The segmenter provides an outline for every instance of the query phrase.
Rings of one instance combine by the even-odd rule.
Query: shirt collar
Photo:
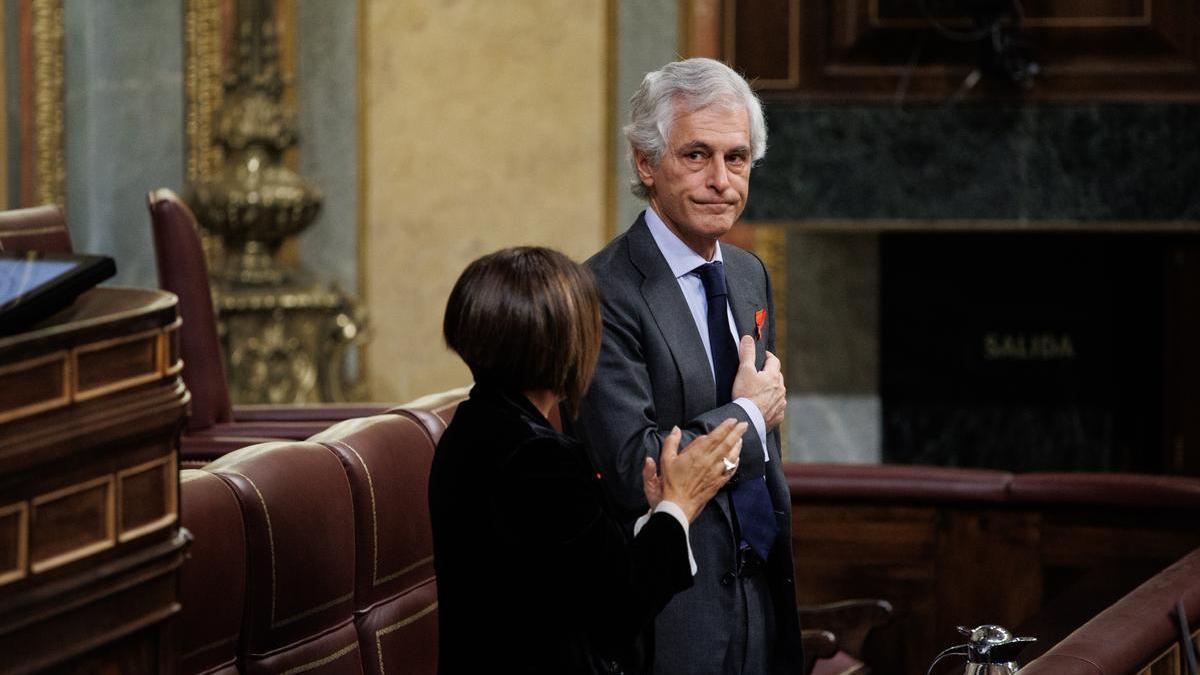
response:
[[[653,208],[646,208],[644,212],[644,219],[656,244],[666,260],[673,274],[677,279],[686,276],[698,267],[709,262],[689,247],[673,232],[666,225]],[[713,261],[723,261],[720,243],[717,241]]]

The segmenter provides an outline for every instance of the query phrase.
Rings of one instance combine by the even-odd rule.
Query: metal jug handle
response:
[[[932,661],[925,675],[932,675],[935,666],[944,658],[950,656],[959,656],[968,657],[968,652],[969,644],[965,644],[955,645],[948,648],[939,653]]]

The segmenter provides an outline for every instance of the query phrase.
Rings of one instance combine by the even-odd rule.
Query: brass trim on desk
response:
[[[163,332],[163,328],[155,328],[150,330],[79,346],[71,351],[71,369],[73,373],[73,400],[84,401],[159,379],[162,375],[161,350],[159,343]],[[153,370],[85,389],[80,384],[79,356],[146,339],[151,337],[155,339],[155,366]]]
[[[4,507],[0,507],[0,518],[8,517],[12,514],[16,514],[18,518],[15,536],[14,548],[16,553],[13,567],[5,570],[0,570],[0,586],[24,578],[27,574],[28,552],[29,516],[29,506],[24,500]]]
[[[118,530],[117,541],[123,543],[152,532],[158,531],[175,523],[178,519],[178,499],[175,480],[178,473],[174,453],[135,466],[120,470],[116,473],[117,507],[116,521]],[[160,517],[128,529],[123,530],[124,494],[124,480],[129,477],[153,471],[160,468],[163,481],[164,512]]]
[[[36,523],[38,508],[78,493],[93,489],[101,486],[105,487],[103,523],[105,533],[103,538],[73,549],[65,551],[42,560],[33,561],[30,567],[32,574],[42,573],[115,546],[116,538],[114,476],[110,474],[34,497],[31,501],[32,506],[31,523]],[[31,537],[36,533],[31,525],[30,533]]]
[[[61,362],[62,366],[62,380],[60,393],[58,396],[8,410],[0,410],[0,424],[17,419],[68,405],[72,399],[72,391],[73,379],[72,373],[73,359],[67,350],[60,351],[26,360],[17,362],[0,367],[0,377],[14,373],[30,370],[50,363]]]
[[[180,373],[183,367],[183,362],[177,349],[175,361],[171,363],[172,345],[172,340],[178,340],[180,328],[182,324],[182,318],[177,318],[173,323],[163,328],[160,338],[160,375],[165,376],[171,376]]]

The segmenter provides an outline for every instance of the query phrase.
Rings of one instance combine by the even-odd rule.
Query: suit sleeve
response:
[[[648,339],[662,340],[656,325],[645,325],[634,300],[627,299],[631,294],[612,293],[601,298],[604,332],[597,368],[588,392],[582,403],[577,429],[597,466],[610,478],[607,485],[624,518],[631,519],[646,511],[647,505],[642,490],[641,471],[646,456],[658,460],[663,438],[670,432],[673,423],[664,419],[656,409],[652,382],[644,345]],[[731,402],[677,424],[682,430],[681,447],[730,418],[753,425],[745,411],[736,403]],[[739,475],[761,476],[764,470],[762,441],[755,432],[744,434]]]
[[[508,524],[508,540],[539,569],[540,581],[559,596],[572,598],[595,619],[600,633],[610,635],[614,649],[625,644],[653,619],[675,593],[693,585],[684,527],[668,513],[656,513],[632,542],[622,526],[603,505],[602,494],[587,460],[580,449],[565,447],[550,437],[533,440],[519,449],[504,466],[499,484],[506,486],[498,504],[503,512],[500,521]]]

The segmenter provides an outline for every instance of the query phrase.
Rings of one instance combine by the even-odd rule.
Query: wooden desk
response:
[[[154,289],[98,288],[81,295],[73,305],[22,334],[0,338],[0,673],[27,673],[53,666],[67,672],[174,673],[174,651],[169,619],[178,612],[177,574],[189,536],[178,523],[177,443],[189,395],[180,378],[179,338],[175,296]]]
[[[1057,641],[1161,569],[1200,545],[1200,480],[1190,477],[1119,474],[1012,474],[1000,471],[902,465],[856,465],[788,464],[783,467],[792,495],[792,530],[798,603],[816,604],[859,597],[888,599],[896,611],[891,625],[872,634],[864,654],[875,675],[923,674],[938,651],[963,641],[954,627],[996,623],[1040,639],[1020,663]]]

